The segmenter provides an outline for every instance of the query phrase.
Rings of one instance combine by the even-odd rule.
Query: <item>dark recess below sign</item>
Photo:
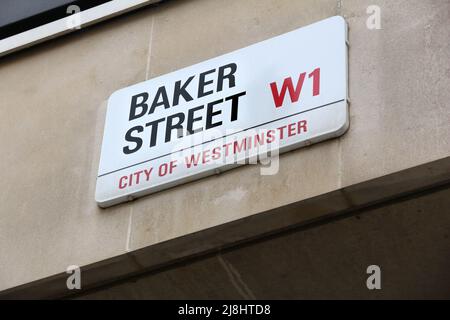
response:
[[[41,0],[37,1],[23,0],[0,0],[0,40],[4,39],[17,34],[63,18],[67,16],[67,7],[70,5],[77,5],[80,7],[81,11],[86,10],[113,0],[80,0],[76,1],[72,0]]]

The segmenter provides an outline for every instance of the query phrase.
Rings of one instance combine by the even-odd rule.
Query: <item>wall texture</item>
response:
[[[63,272],[69,264],[82,266],[208,228],[446,157],[450,156],[450,64],[450,2],[446,0],[246,0],[170,0],[156,7],[146,8],[0,59],[0,143],[2,150],[0,165],[0,290]],[[260,176],[258,166],[247,166],[104,210],[97,207],[94,198],[96,176],[107,98],[115,90],[216,56],[334,15],[343,15],[350,26],[350,129],[343,137],[283,155],[279,174],[275,176]],[[366,8],[373,4],[381,6],[382,30],[368,30]]]
[[[291,231],[208,256],[178,264],[164,270],[148,274],[77,296],[78,299],[360,299],[450,299],[450,254],[450,190],[449,188],[365,210],[343,219],[330,219],[316,225]],[[366,284],[368,276],[367,267],[374,264],[379,266],[381,271],[381,290],[368,290]]]

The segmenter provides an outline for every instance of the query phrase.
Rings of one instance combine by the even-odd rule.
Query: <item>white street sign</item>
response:
[[[342,17],[333,17],[322,21],[221,56],[114,92],[109,99],[96,189],[96,200],[100,206],[106,207],[171,187],[228,169],[260,156],[264,156],[269,150],[283,152],[341,135],[348,129],[347,82],[347,25]]]

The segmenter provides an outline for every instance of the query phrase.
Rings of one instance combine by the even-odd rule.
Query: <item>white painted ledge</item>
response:
[[[7,38],[0,40],[0,57],[19,50],[74,31],[79,30],[71,27],[75,15],[69,15],[66,17],[43,25]],[[80,23],[80,28],[85,27],[102,21],[135,9],[162,1],[160,0],[114,0],[103,4],[83,11],[79,13]]]

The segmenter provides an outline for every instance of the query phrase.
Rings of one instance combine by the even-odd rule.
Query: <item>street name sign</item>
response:
[[[247,163],[252,159],[284,152],[342,135],[349,126],[347,95],[347,27],[344,18],[336,16],[191,66],[118,90],[111,95],[108,102],[96,189],[96,201],[103,208],[226,170]]]

